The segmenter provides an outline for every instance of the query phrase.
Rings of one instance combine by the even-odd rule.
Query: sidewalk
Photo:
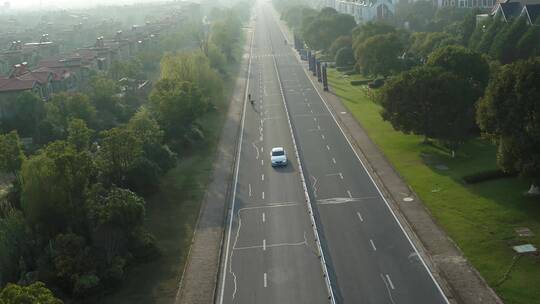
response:
[[[247,32],[246,43],[244,47],[244,54],[229,107],[225,123],[223,127],[216,153],[217,157],[214,163],[212,177],[205,194],[187,261],[176,297],[175,304],[212,304],[214,300],[217,284],[226,216],[230,199],[238,139],[245,94],[248,68],[249,50],[252,32],[250,28]]]

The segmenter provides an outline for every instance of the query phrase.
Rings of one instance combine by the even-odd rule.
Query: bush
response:
[[[354,70],[354,65],[351,65],[347,66],[343,66],[339,67],[341,66],[336,67],[336,70],[339,72],[346,72]]]
[[[382,79],[376,79],[374,80],[368,84],[368,87],[372,89],[374,89],[382,87],[384,84],[384,80]]]
[[[366,85],[371,82],[370,78],[365,80],[356,80],[350,81],[350,83],[353,87],[354,86]]]
[[[352,47],[348,46],[350,47],[344,47],[338,50],[335,57],[335,62],[336,66],[340,67],[341,66],[350,66],[355,64],[354,52],[353,51]]]
[[[483,171],[463,176],[462,178],[463,180],[466,184],[474,184],[486,181],[494,180],[504,178],[513,177],[517,175],[518,174],[514,173],[505,172],[499,169],[495,169],[497,170],[493,170]]]

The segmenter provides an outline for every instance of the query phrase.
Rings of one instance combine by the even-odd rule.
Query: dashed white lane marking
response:
[[[320,130],[321,130],[321,129],[320,125],[317,125],[317,129]]]
[[[263,140],[263,136],[260,136],[259,140],[262,142]]]
[[[261,175],[261,180],[264,181],[264,174]]]
[[[262,222],[265,223],[266,219],[265,212],[262,212]]]
[[[268,287],[267,286],[267,273],[264,273],[263,280],[264,288]]]
[[[264,151],[264,147],[261,147],[261,153],[265,152]]]
[[[250,198],[252,195],[252,191],[251,184],[248,184],[249,196]]]
[[[266,251],[266,241],[267,240],[263,239],[263,251]]]
[[[327,150],[330,150],[330,148],[327,144],[326,146]]]
[[[311,106],[310,103],[307,103],[307,106],[310,107]]]
[[[312,118],[314,119],[312,120],[317,121],[317,118],[315,117]]]
[[[336,162],[335,158],[332,158],[332,161],[335,165],[336,163]]]
[[[358,211],[357,214],[357,215],[360,221],[363,222],[364,220],[362,216]]]
[[[322,139],[324,140],[325,139],[325,135],[323,134],[321,134]]]
[[[310,112],[313,114],[313,110],[311,108]]]
[[[261,165],[264,166],[264,159],[261,159]]]
[[[375,245],[372,239],[370,239],[370,243],[374,251],[376,251],[377,250]]]
[[[395,288],[391,279],[389,275],[387,274],[385,275],[388,282],[391,288],[392,289],[394,290]]]
[[[262,195],[262,199],[264,200],[265,195],[263,190]]]
[[[341,177],[339,178],[343,180],[344,178],[342,173],[340,172],[337,174]]]
[[[255,143],[252,142],[252,146],[253,146],[257,154],[256,155],[256,159],[260,158],[259,157],[259,150],[255,144]]]
[[[347,190],[347,194],[348,194],[350,198],[352,198],[352,194],[351,194],[350,190]]]

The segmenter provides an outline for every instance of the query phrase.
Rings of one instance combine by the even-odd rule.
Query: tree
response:
[[[4,111],[6,114],[2,115],[0,123],[4,132],[15,130],[24,137],[30,137],[35,135],[39,124],[45,117],[45,108],[43,100],[33,93],[27,92],[19,93],[16,98],[8,100],[6,105],[4,107]]]
[[[401,61],[399,58],[403,51],[403,45],[397,35],[392,33],[379,35],[369,38],[355,49],[355,56],[357,60],[358,69],[363,73],[367,75],[381,75],[386,76],[401,69]]]
[[[8,284],[0,293],[0,304],[27,304],[31,303],[48,304],[62,304],[62,301],[54,297],[53,293],[48,289],[46,288],[44,283],[40,282],[36,282],[28,286],[21,286],[14,284]]]
[[[0,135],[0,171],[7,172],[14,175],[17,179],[19,177],[19,173],[22,165],[25,159],[25,157],[22,146],[20,140],[16,131],[12,131],[7,134]]]
[[[107,264],[113,264],[116,257],[123,256],[127,251],[129,241],[134,238],[141,229],[144,222],[145,214],[145,204],[144,200],[131,191],[115,187],[107,189],[100,184],[96,184],[89,190],[87,204],[89,219],[93,233],[94,246],[99,249],[103,250]]]
[[[353,16],[339,13],[333,8],[326,7],[321,10],[317,16],[313,17],[310,21],[306,19],[306,24],[303,25],[302,30],[302,36],[309,47],[316,50],[328,50],[335,39],[340,36],[346,36],[350,35],[352,30],[356,25],[356,23]]]
[[[234,56],[234,52],[235,48],[238,44],[240,38],[241,32],[241,22],[236,14],[232,10],[228,10],[225,17],[213,23],[210,36],[210,42],[217,46],[225,56],[227,60],[231,62],[235,60]]]
[[[196,122],[207,110],[208,106],[208,102],[196,84],[184,81],[179,83],[177,81],[168,79],[161,79],[156,85],[150,97],[152,111],[163,129],[168,140],[177,139],[181,139],[188,133],[190,129],[196,126]]]
[[[22,180],[22,191],[21,196],[22,208],[30,226],[41,235],[49,237],[69,228],[76,232],[84,229],[84,208],[82,208],[84,201],[84,193],[90,179],[94,174],[94,164],[88,151],[79,152],[71,145],[64,141],[57,141],[50,144],[23,163],[21,172]]]
[[[0,286],[1,286],[10,281],[14,281],[18,280],[20,275],[19,262],[26,252],[28,248],[29,239],[25,223],[25,219],[22,212],[14,208],[6,201],[1,201],[0,204]]]
[[[216,70],[212,69],[208,58],[201,53],[181,53],[173,55],[165,55],[161,62],[161,77],[160,81],[173,83],[190,82],[197,86],[206,98],[207,103],[200,108],[204,111],[208,110],[209,104],[215,100],[223,98],[222,84],[221,77]]]
[[[96,274],[96,264],[84,237],[71,233],[57,235],[52,243],[51,256],[56,277],[60,285],[67,291],[72,293],[77,297],[88,295],[98,287],[99,283],[99,279]]]
[[[489,52],[494,39],[501,29],[505,27],[506,24],[501,19],[503,18],[494,18],[486,24],[482,25],[483,27],[484,25],[487,27],[481,29],[483,33],[482,37],[476,46],[475,50],[481,53],[487,53]]]
[[[352,38],[349,36],[341,36],[337,38],[332,43],[329,49],[329,55],[333,57],[335,57],[338,51],[343,48],[345,47],[352,48]]]
[[[489,65],[486,59],[480,54],[464,47],[463,46],[448,46],[435,50],[428,58],[427,64],[431,66],[437,66],[455,74],[468,82],[475,93],[472,102],[476,102],[479,97],[483,95],[484,90],[487,85],[489,79],[490,71]]]
[[[359,25],[353,29],[352,34],[353,48],[356,49],[359,45],[363,43],[368,39],[372,37],[377,35],[381,35],[391,33],[397,33],[396,28],[392,26],[385,23],[370,21],[364,24]]]
[[[532,183],[528,193],[535,194],[540,193],[540,135],[540,92],[538,88],[540,81],[540,58],[517,62],[510,65],[503,66],[501,70],[490,82],[486,90],[486,94],[479,103],[477,113],[477,120],[481,130],[498,144],[497,160],[500,167],[507,172],[518,172],[523,176],[531,178]]]
[[[514,61],[517,57],[516,50],[516,46],[523,35],[527,30],[529,26],[527,25],[525,16],[522,16],[514,20],[511,24],[505,25],[502,30],[498,32],[495,36],[492,44],[489,51],[489,54],[503,63],[509,63]]]
[[[379,100],[383,108],[382,115],[383,119],[389,121],[395,129],[407,134],[411,133],[419,135],[424,135],[425,139],[430,138],[438,139],[451,144],[453,150],[458,143],[464,141],[469,136],[474,125],[474,101],[469,97],[471,94],[468,88],[468,83],[458,76],[437,67],[420,66],[399,75],[392,79],[383,87]]]
[[[537,25],[533,26],[528,26],[527,30],[520,39],[517,44],[516,53],[516,57],[519,59],[526,59],[531,57],[540,55],[540,26]]]
[[[68,142],[71,144],[79,151],[87,150],[89,148],[90,140],[93,134],[93,130],[89,129],[86,124],[84,120],[78,119],[73,119],[69,122],[68,131]]]
[[[455,36],[447,33],[441,32],[428,33],[424,32],[419,32],[417,33],[413,33],[410,38],[410,46],[408,52],[413,54],[416,57],[423,61],[434,51],[440,48],[450,45],[455,45],[459,43],[459,39]]]
[[[344,47],[340,49],[337,53],[335,57],[335,63],[337,67],[349,66],[354,65],[355,62],[354,53],[351,47],[350,46],[348,47]]]
[[[80,119],[85,121],[89,125],[93,125],[96,117],[96,108],[92,105],[88,96],[80,93],[66,93],[62,92],[54,95],[54,97],[46,104],[47,114],[47,119],[52,125],[55,130],[63,137],[67,131],[69,122],[73,119]]]
[[[142,158],[142,141],[131,131],[123,126],[101,132],[102,140],[97,156],[97,163],[98,167],[104,175],[111,178],[112,182],[120,185],[124,184],[124,180],[127,172],[134,167],[137,162]]]

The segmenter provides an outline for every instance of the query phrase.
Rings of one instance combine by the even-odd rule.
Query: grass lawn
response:
[[[521,257],[512,270],[507,280],[501,283],[501,279],[511,264],[514,254],[511,246],[530,242],[540,249],[540,199],[527,197],[522,194],[529,189],[529,181],[519,178],[507,178],[470,185],[463,184],[461,179],[464,175],[496,168],[496,148],[490,143],[480,140],[474,140],[461,147],[457,152],[456,158],[452,159],[448,151],[439,147],[422,144],[422,137],[413,135],[405,135],[394,130],[388,122],[383,121],[380,115],[380,106],[370,100],[367,87],[351,86],[349,81],[361,77],[357,75],[346,77],[333,69],[329,69],[328,76],[332,90],[337,94],[389,160],[424,202],[437,221],[458,245],[470,261],[506,303],[540,303],[540,256],[531,256]],[[519,227],[529,227],[534,233],[535,237],[519,237],[513,230]]]
[[[217,110],[210,113],[201,121],[205,131],[206,139],[189,153],[180,158],[176,167],[163,176],[160,185],[160,191],[152,196],[146,199],[146,227],[155,237],[162,254],[159,258],[147,263],[136,265],[127,270],[127,274],[122,286],[113,293],[98,301],[99,303],[112,304],[143,303],[170,304],[174,301],[191,243],[203,196],[210,179],[217,146],[239,70],[242,51],[239,47],[236,52],[237,62],[232,64],[228,67],[228,76],[224,80],[224,99],[215,103]],[[244,38],[238,45],[244,46]]]

